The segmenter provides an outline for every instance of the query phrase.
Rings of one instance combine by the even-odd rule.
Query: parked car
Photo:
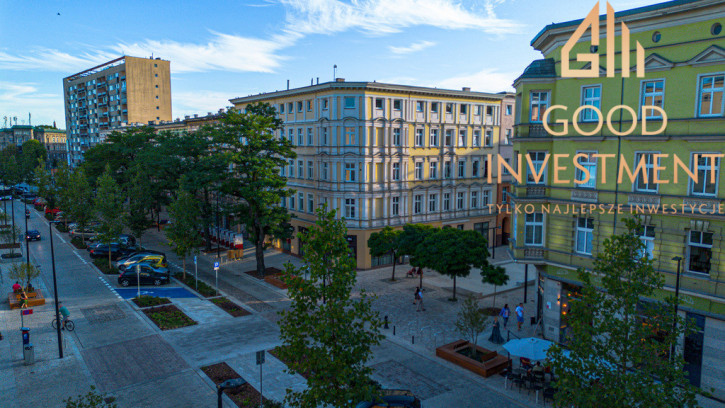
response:
[[[125,287],[139,283],[142,284],[152,284],[158,286],[162,284],[166,284],[170,282],[170,274],[167,268],[163,267],[158,267],[145,263],[139,264],[139,272],[135,268],[120,272],[118,279],[118,283]]]
[[[12,200],[12,194],[8,193],[3,193],[0,195],[0,199],[1,201]]]
[[[136,247],[126,247],[117,243],[113,243],[109,245],[105,244],[99,244],[89,251],[90,258],[107,258],[109,254],[109,247],[110,249],[111,260],[115,260],[119,258],[124,257],[132,253],[138,252]]]
[[[156,266],[164,268],[168,266],[166,256],[162,254],[145,252],[130,256],[127,258],[117,262],[116,266],[120,270],[125,270],[138,263],[147,263]]]
[[[49,214],[56,215],[62,211],[58,208],[50,208],[46,206],[45,210],[45,214]]]
[[[78,228],[73,228],[75,229],[71,229],[69,235],[72,237],[79,237],[83,236],[86,240],[97,235],[97,232],[91,229],[88,229],[82,230]]]
[[[136,239],[132,235],[126,234],[121,234],[120,236],[115,239],[114,238],[114,242],[120,243],[121,245],[128,246],[132,246],[136,245]],[[94,242],[98,239],[97,235],[89,239],[89,241]]]
[[[40,241],[41,239],[41,235],[39,231],[35,230],[28,230],[26,234],[26,240],[29,241]]]

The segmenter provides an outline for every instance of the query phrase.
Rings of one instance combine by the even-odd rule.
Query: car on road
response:
[[[41,239],[41,235],[39,231],[35,230],[28,230],[26,234],[26,240],[29,241],[40,241]]]
[[[119,274],[118,281],[120,285],[125,287],[139,283],[144,285],[147,284],[158,286],[162,284],[168,284],[170,281],[170,274],[168,269],[164,267],[159,267],[146,263],[138,264],[138,270],[134,268],[123,271]]]
[[[0,193],[0,199],[1,201],[12,200],[12,198],[13,198],[11,194],[2,193],[1,195]]]
[[[159,253],[155,253],[143,252],[130,256],[126,259],[120,260],[116,263],[116,267],[120,270],[125,270],[138,263],[145,263],[160,267],[167,267],[167,260],[165,255]]]
[[[111,243],[110,246],[106,244],[99,244],[89,251],[90,258],[107,258],[109,255],[109,247],[111,260],[116,260],[119,258],[124,257],[136,252],[138,248],[134,247],[126,247],[117,243]]]

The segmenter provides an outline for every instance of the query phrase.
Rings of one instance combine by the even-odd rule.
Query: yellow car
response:
[[[141,262],[149,264],[155,267],[161,267],[165,268],[168,266],[166,256],[162,254],[148,253],[139,254],[133,255],[127,258],[120,260],[116,263],[117,268],[122,271],[130,268],[134,265]]]

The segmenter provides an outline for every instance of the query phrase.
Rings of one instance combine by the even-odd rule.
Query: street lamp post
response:
[[[23,198],[24,206],[25,227],[26,253],[26,264],[30,266],[29,257],[29,250],[28,229],[28,219],[27,200]]]
[[[673,321],[673,333],[675,333],[677,326],[677,319],[679,308],[679,299],[680,277],[680,272],[681,262],[683,258],[679,256],[676,256],[671,259],[677,262],[676,277],[675,297],[675,301]],[[674,341],[671,347],[671,358],[674,359],[675,347]]]
[[[53,235],[52,227],[53,221],[49,221],[49,229],[50,243],[51,253],[52,271],[55,305],[56,321],[58,322],[57,327],[57,336],[59,352],[59,358],[63,359],[63,350],[61,332],[62,320],[60,319],[59,302],[58,297],[57,284],[55,262],[54,254]]]
[[[239,387],[247,383],[243,378],[238,378],[234,379],[230,379],[223,382],[217,385],[217,402],[218,408],[222,408],[222,394],[224,390]]]

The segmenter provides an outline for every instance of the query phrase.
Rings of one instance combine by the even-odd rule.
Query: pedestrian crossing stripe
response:
[[[118,299],[123,300],[123,296],[122,298],[118,293],[102,276],[98,276],[98,277],[108,288]]]

